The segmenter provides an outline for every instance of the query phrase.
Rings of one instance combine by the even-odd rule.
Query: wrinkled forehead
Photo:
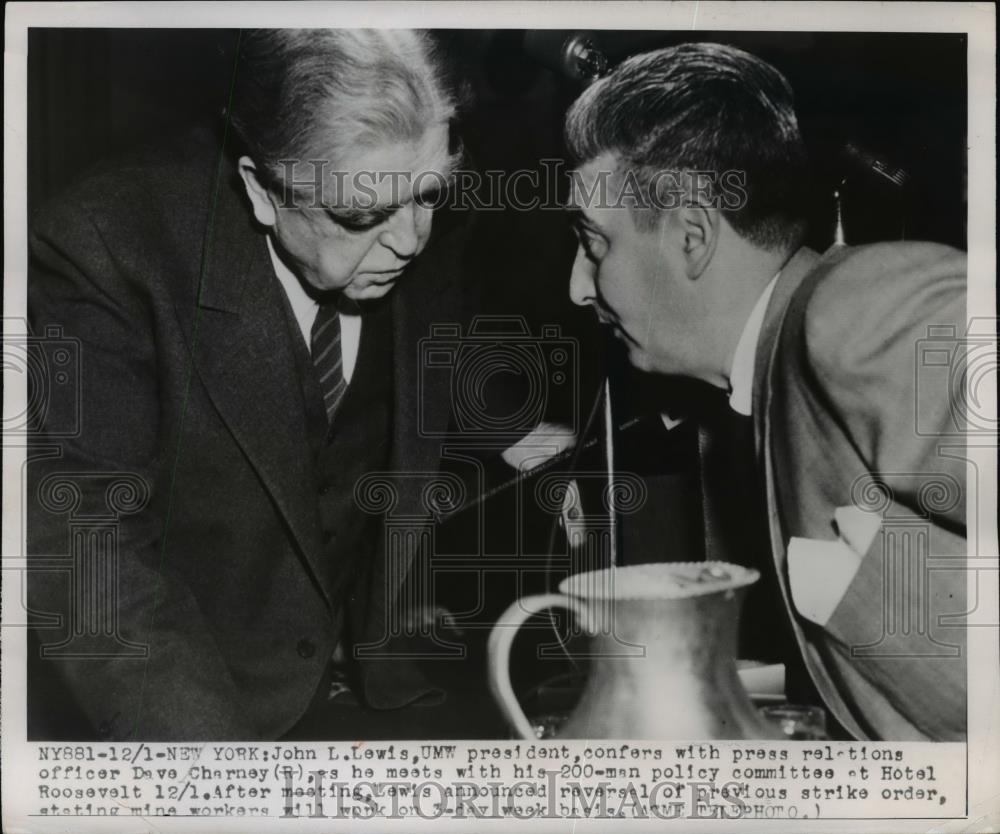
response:
[[[437,124],[426,127],[420,134],[406,138],[373,138],[341,154],[335,162],[335,168],[349,173],[361,170],[376,171],[391,171],[404,170],[415,173],[422,171],[439,170],[450,172],[451,158],[449,152],[449,129],[447,124]]]
[[[343,152],[330,159],[299,160],[294,162],[293,179],[289,179],[287,165],[285,179],[299,197],[316,198],[323,207],[371,207],[377,205],[399,205],[412,199],[415,194],[445,186],[453,173],[458,160],[449,150],[449,125],[431,125],[415,138],[373,140]]]
[[[408,140],[385,141],[347,154],[343,157],[338,169],[332,172],[333,178],[342,178],[342,185],[338,183],[337,192],[340,199],[335,205],[372,199],[377,205],[396,205],[408,202],[415,194],[444,185],[453,172],[455,161],[449,152],[448,127],[444,124],[426,129],[422,136]]]

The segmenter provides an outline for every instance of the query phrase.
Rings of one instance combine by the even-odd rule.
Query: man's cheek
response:
[[[337,251],[328,247],[324,252],[321,262],[325,273],[330,278],[339,286],[343,286],[350,281],[357,269],[358,264],[356,259],[350,257],[350,252]]]
[[[430,237],[433,226],[433,219],[432,215],[428,215],[427,219],[420,224],[418,228],[418,239],[417,254],[423,251]]]

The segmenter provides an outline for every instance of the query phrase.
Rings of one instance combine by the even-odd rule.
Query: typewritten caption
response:
[[[965,745],[861,742],[647,742],[591,741],[397,743],[203,744],[34,744],[35,816],[228,817],[266,817],[280,819],[584,819],[768,819],[860,817],[953,818],[965,814]]]

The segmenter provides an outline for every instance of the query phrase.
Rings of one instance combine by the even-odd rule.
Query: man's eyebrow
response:
[[[434,169],[426,175],[420,175],[416,183],[421,187],[413,194],[417,196],[424,196],[447,189],[453,185],[457,167],[457,163],[450,162],[438,169]]]
[[[387,219],[397,210],[399,206],[379,206],[368,209],[362,209],[351,207],[324,206],[326,212],[339,222],[350,224],[377,224]]]
[[[308,190],[291,185],[287,188],[295,197],[308,204],[304,207],[312,209],[319,209],[341,220],[349,222],[361,222],[379,216],[386,218],[399,208],[399,204],[391,205],[379,205],[366,195],[363,201],[363,206],[353,205],[339,205],[327,202],[322,198],[332,195],[322,193],[317,190]],[[360,198],[354,197],[352,201],[358,203],[362,202]],[[336,190],[332,196],[338,196]]]

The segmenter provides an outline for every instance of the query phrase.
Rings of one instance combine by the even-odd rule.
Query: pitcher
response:
[[[781,738],[779,731],[759,717],[738,676],[736,662],[738,616],[746,588],[760,577],[758,571],[720,562],[646,564],[614,568],[569,576],[558,585],[561,593],[530,596],[516,601],[500,618],[489,639],[491,689],[510,725],[525,740],[537,737],[513,693],[508,668],[510,651],[517,629],[530,616],[552,608],[564,608],[574,613],[579,626],[589,637],[591,665],[589,677],[574,712],[556,734],[563,738],[693,739]]]

